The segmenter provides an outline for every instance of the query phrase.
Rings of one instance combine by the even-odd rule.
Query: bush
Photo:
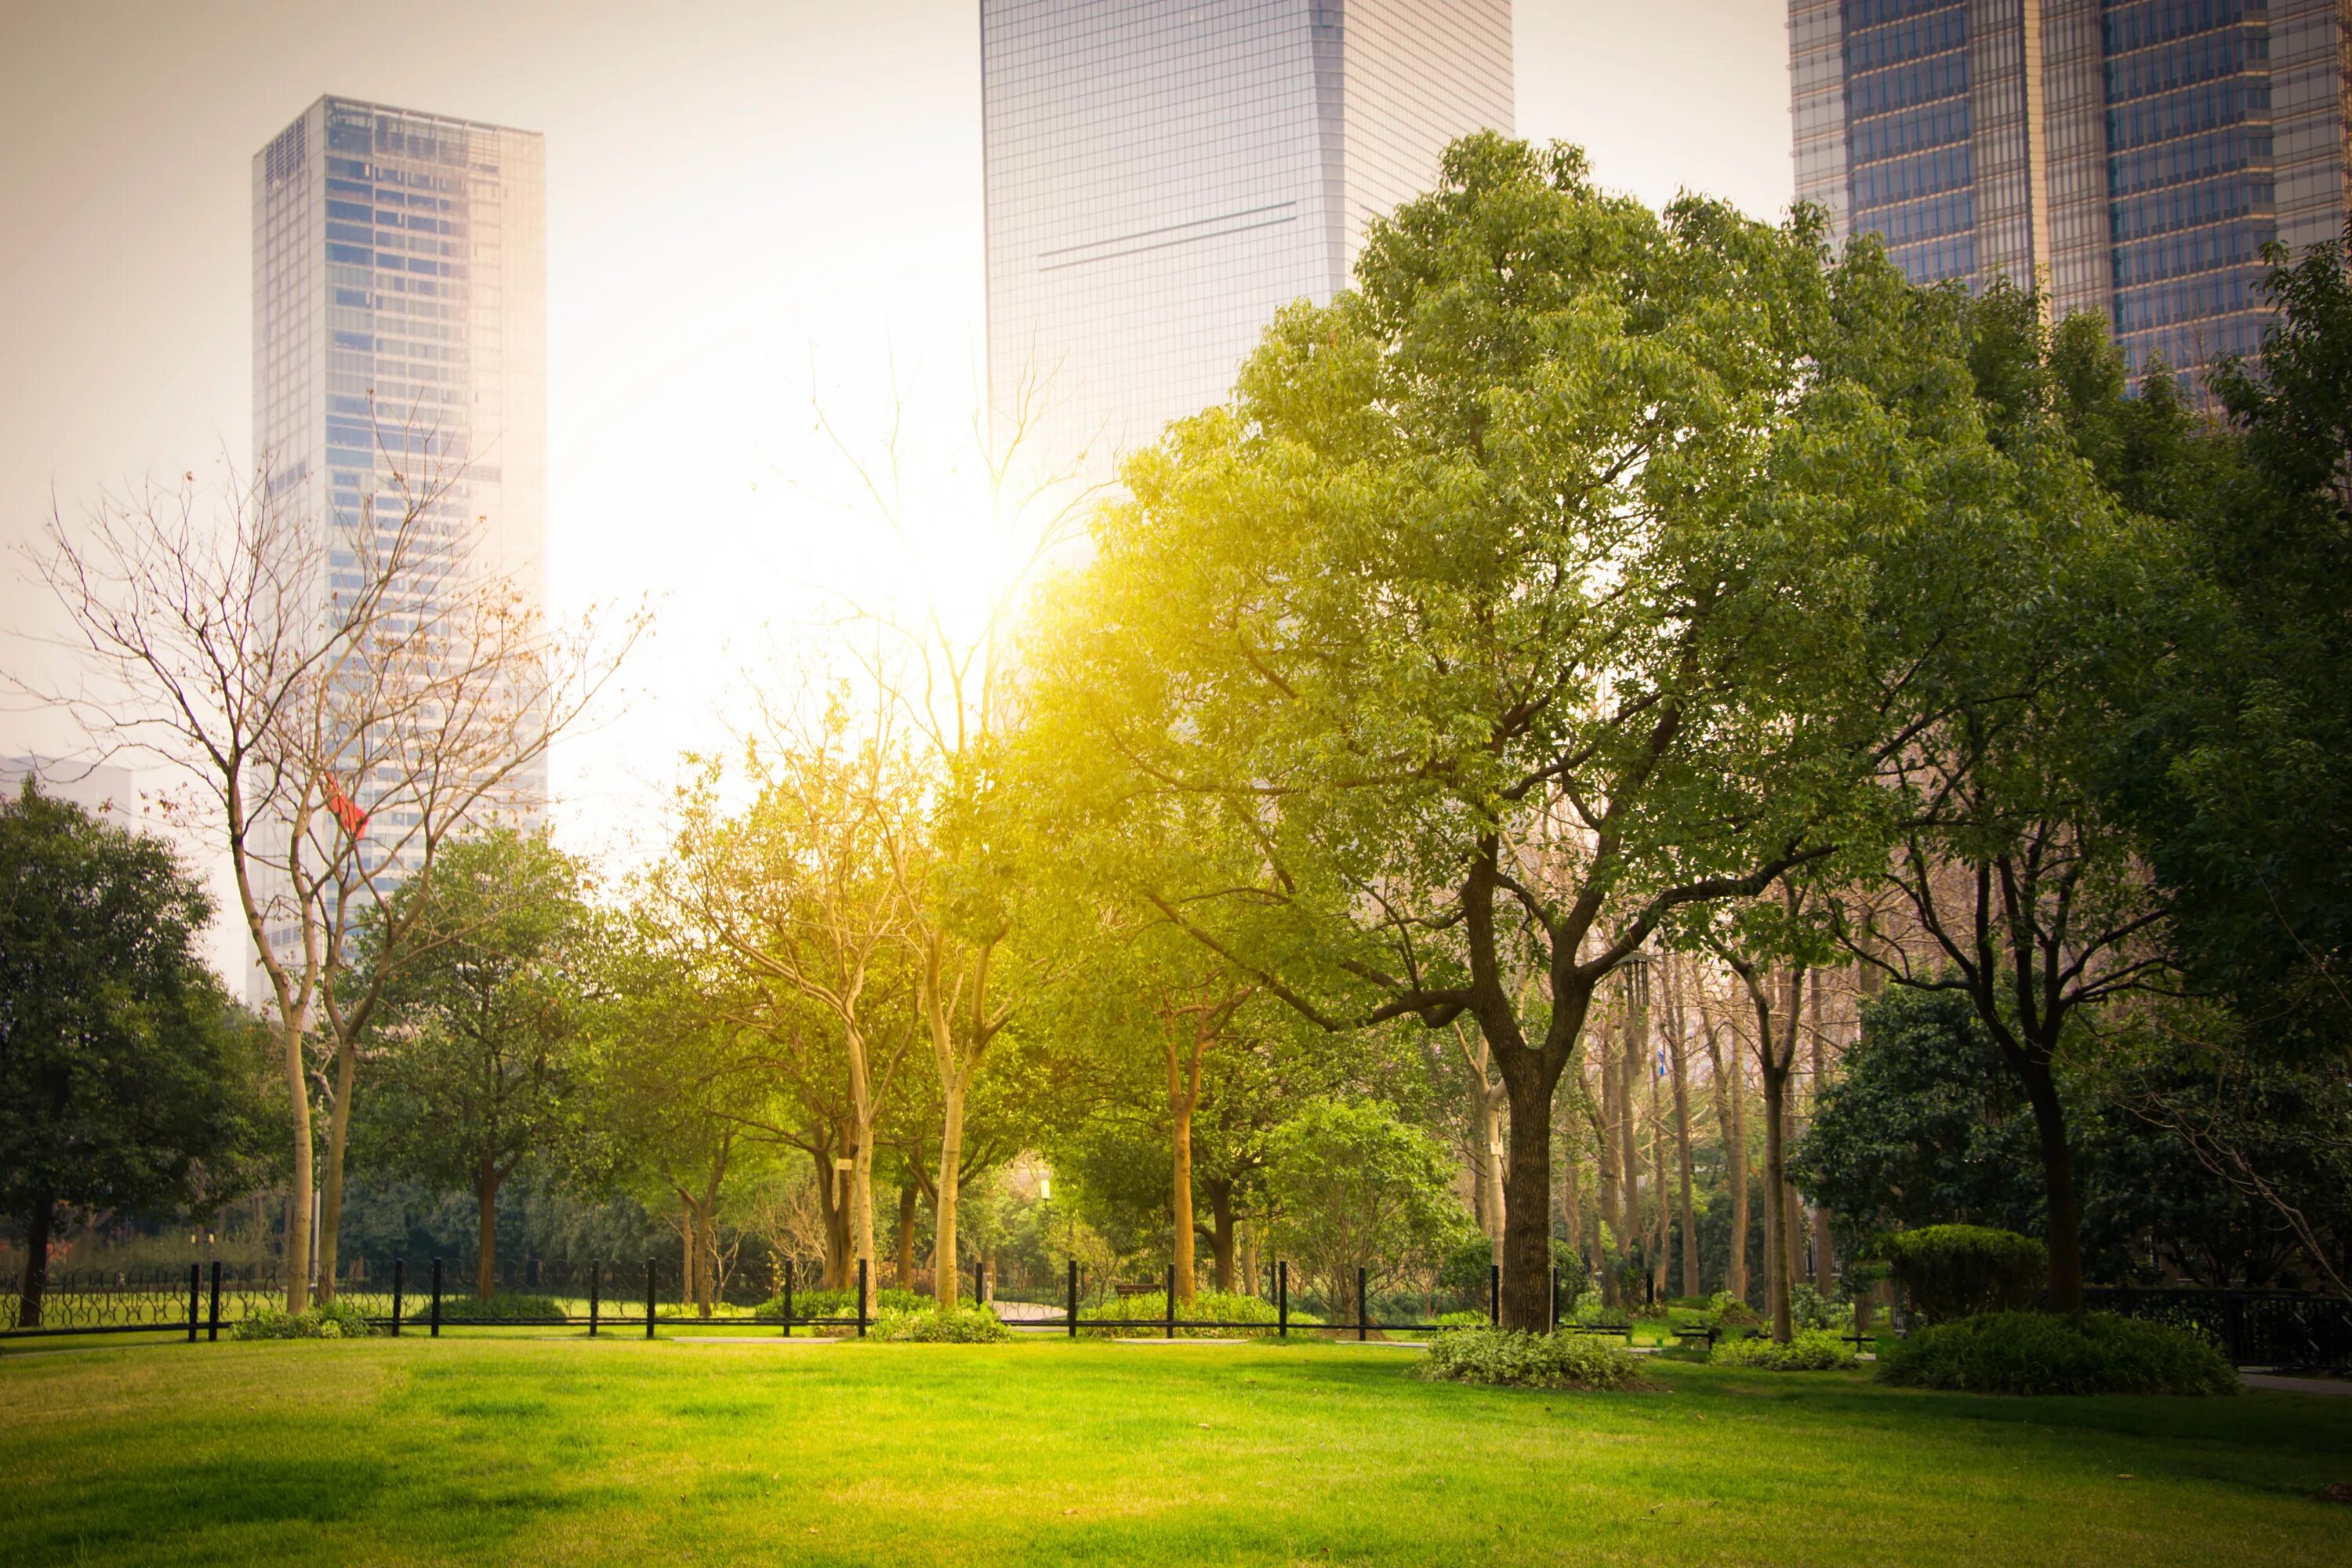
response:
[[[1436,1335],[1418,1371],[1426,1379],[1496,1385],[1580,1390],[1617,1390],[1647,1388],[1637,1359],[1620,1347],[1595,1337],[1567,1333],[1545,1335],[1492,1328],[1465,1328]]]
[[[1759,1326],[1762,1321],[1759,1313],[1745,1301],[1727,1291],[1717,1291],[1708,1298],[1706,1318],[1718,1330]]]
[[[2015,1233],[1964,1225],[1944,1225],[1890,1234],[1881,1245],[1886,1260],[1919,1315],[1931,1324],[1970,1316],[2026,1309],[2038,1300],[2047,1276],[2047,1250],[2041,1242]]]
[[[275,1307],[261,1306],[237,1321],[231,1330],[232,1338],[239,1340],[336,1339],[366,1337],[376,1331],[357,1307],[342,1301],[314,1307],[299,1314],[289,1314]]]
[[[1798,1332],[1784,1345],[1766,1336],[1749,1336],[1717,1342],[1708,1358],[1713,1364],[1791,1372],[1834,1370],[1857,1366],[1859,1358],[1851,1344],[1827,1331],[1816,1330]]]
[[[872,1337],[897,1342],[984,1343],[1011,1341],[1014,1336],[990,1308],[983,1305],[939,1310],[908,1310],[895,1309],[882,1313],[870,1331]]]
[[[565,1303],[548,1296],[500,1292],[486,1300],[470,1297],[443,1296],[441,1305],[443,1321],[467,1320],[508,1321],[564,1318],[569,1310]],[[432,1315],[429,1297],[421,1301],[412,1299],[404,1302],[404,1321],[410,1323],[428,1323]],[[615,1312],[633,1310],[626,1302],[615,1301],[610,1304]],[[640,1301],[634,1310],[643,1310]]]
[[[2228,1394],[2240,1388],[2235,1371],[2213,1343],[2191,1330],[2105,1313],[2086,1313],[2079,1322],[2064,1316],[2032,1311],[2002,1311],[1927,1326],[1883,1350],[1877,1375],[1884,1381],[1900,1385],[1994,1394]]]
[[[796,1289],[792,1295],[792,1310],[796,1319],[837,1317],[855,1318],[858,1299],[855,1288],[838,1289]],[[932,1298],[908,1289],[893,1288],[875,1291],[875,1314],[929,1312],[936,1306]],[[782,1317],[785,1304],[781,1291],[756,1309],[761,1316]]]
[[[1192,1303],[1178,1302],[1178,1337],[1263,1337],[1276,1333],[1281,1315],[1275,1305],[1253,1295],[1202,1290]],[[1147,1320],[1152,1322],[1165,1321],[1166,1298],[1164,1290],[1117,1299],[1080,1309],[1080,1323],[1108,1320]],[[1104,1328],[1081,1331],[1100,1338],[1151,1332],[1148,1328]],[[1192,1321],[1263,1325],[1238,1329],[1214,1328],[1189,1328],[1184,1325]],[[1294,1326],[1316,1325],[1321,1320],[1294,1310],[1289,1318]]]
[[[1792,1326],[1799,1330],[1831,1330],[1846,1328],[1852,1323],[1852,1305],[1836,1301],[1810,1284],[1799,1283],[1790,1293]]]

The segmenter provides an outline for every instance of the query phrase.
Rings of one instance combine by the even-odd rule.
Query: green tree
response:
[[[1378,1101],[1313,1101],[1269,1135],[1266,1181],[1276,1215],[1276,1236],[1286,1257],[1297,1262],[1328,1308],[1360,1318],[1366,1304],[1356,1293],[1360,1271],[1368,1289],[1399,1272],[1433,1265],[1474,1229],[1474,1223],[1453,1194],[1454,1166],[1443,1147],[1431,1134],[1399,1121],[1391,1107]]]
[[[1448,151],[1440,188],[1372,227],[1350,293],[1282,314],[1244,369],[1232,404],[1181,423],[1123,470],[1131,499],[1101,515],[1095,554],[1034,647],[1032,737],[1088,863],[1301,1014],[1338,1031],[1407,1017],[1435,1027],[1475,1017],[1507,1092],[1505,1321],[1532,1329],[1546,1322],[1552,1100],[1601,984],[1683,909],[1755,892],[1872,827],[1884,804],[1869,775],[1902,738],[1913,597],[1953,589],[1941,544],[2014,481],[1981,437],[1952,342],[1903,330],[1909,292],[1880,255],[1865,250],[1827,278],[1812,217],[1776,229],[1694,199],[1657,215],[1592,188],[1579,153],[1480,135]],[[1191,828],[1160,855],[1094,859],[1100,827],[1182,812]]]
[[[16,799],[0,802],[0,1207],[24,1223],[27,1251],[17,1326],[40,1326],[52,1227],[60,1205],[141,1210],[169,1206],[200,1211],[230,1196],[251,1173],[268,1127],[254,1029],[243,1025],[198,952],[212,904],[163,841],[98,822],[76,805],[41,795],[28,779]]]
[[[446,846],[432,884],[403,886],[387,901],[382,917],[365,921],[356,973],[365,980],[376,957],[368,942],[380,924],[397,921],[410,934],[410,956],[383,986],[378,1037],[383,1086],[367,1110],[371,1163],[472,1194],[478,1205],[476,1292],[485,1300],[496,1292],[497,1198],[503,1184],[529,1159],[561,1156],[572,1142],[579,1107],[571,1099],[584,1067],[582,1037],[583,980],[593,962],[595,935],[583,867],[539,834],[499,829]]]

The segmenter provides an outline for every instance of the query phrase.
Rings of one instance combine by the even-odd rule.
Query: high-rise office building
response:
[[[2057,315],[2087,310],[2106,315],[2136,373],[2155,358],[2193,373],[2221,354],[2256,350],[2267,313],[2259,293],[2262,247],[2276,239],[2295,252],[2340,236],[2347,217],[2347,144],[2352,116],[2352,2],[2316,0],[1790,0],[1790,30],[1797,196],[1827,208],[1834,237],[1875,231],[1914,282],[2038,283]]]
[[[1154,439],[1166,421],[1223,399],[1239,365],[1279,308],[1302,297],[1323,302],[1346,285],[1368,221],[1434,184],[1444,147],[1476,129],[1511,130],[1514,112],[1510,0],[982,0],[989,374],[995,427],[1045,404],[1027,437],[1058,460],[1084,454],[1097,477],[1117,452]]]
[[[467,572],[509,583],[533,610],[544,609],[546,586],[546,446],[544,149],[540,134],[328,96],[318,100],[252,158],[254,458],[274,504],[321,534],[320,603],[356,587],[361,530],[386,531],[404,518],[403,483],[436,487],[415,522],[431,551],[464,541]],[[526,809],[547,794],[543,762],[516,780],[511,803]],[[362,809],[373,805],[367,779],[350,788]]]

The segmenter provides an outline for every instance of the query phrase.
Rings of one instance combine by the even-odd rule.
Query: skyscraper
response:
[[[1368,220],[1434,184],[1444,147],[1475,129],[1511,130],[1513,104],[1510,0],[981,0],[990,379],[998,438],[1042,384],[1045,412],[1028,437],[1058,460],[1083,453],[1097,477],[1117,452],[1155,438],[1165,421],[1220,401],[1230,390],[1236,367],[1279,308],[1301,297],[1325,302],[1347,283]]]
[[[2255,350],[2267,314],[2258,294],[2262,247],[2275,238],[2295,252],[2341,235],[2347,214],[2347,143],[2352,112],[2352,3],[2319,0],[1790,0],[1790,28],[1797,195],[1829,210],[1834,237],[1876,231],[1915,283],[1960,279],[1980,289],[2000,276],[2043,287],[2054,313],[2105,313],[2135,373],[2158,357],[2177,370],[2198,371],[2221,354]]]
[[[467,570],[509,584],[531,610],[544,609],[546,584],[544,145],[538,133],[331,97],[321,98],[252,158],[254,461],[275,505],[320,533],[324,576],[320,603],[357,586],[361,530],[397,524],[405,510],[401,485],[441,480],[416,522],[430,552],[462,538],[469,547]],[[528,806],[546,795],[543,760],[515,780],[515,804]],[[372,807],[368,780],[351,781],[361,808]]]

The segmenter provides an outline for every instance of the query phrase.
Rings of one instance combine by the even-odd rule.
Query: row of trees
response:
[[[614,643],[583,635],[450,659],[331,710],[383,668],[372,637],[338,632],[347,662],[187,697],[187,669],[273,665],[200,649],[174,663],[121,626],[205,636],[215,619],[83,565],[58,575],[192,755],[212,764],[233,843],[248,779],[282,776],[288,900],[303,958],[270,960],[297,1123],[294,1183],[325,1106],[330,1193],[350,1142],[383,1169],[429,1172],[476,1194],[483,1288],[499,1192],[524,1163],[592,1191],[624,1189],[677,1217],[689,1291],[708,1306],[747,1209],[779,1191],[813,1208],[829,1283],[883,1261],[877,1208],[895,1187],[897,1272],[928,1225],[932,1289],[952,1303],[965,1185],[1027,1152],[1064,1187],[1065,1250],[1173,1258],[1179,1293],[1249,1288],[1273,1240],[1351,1291],[1348,1260],[1430,1269],[1475,1225],[1501,1267],[1503,1318],[1540,1326],[1556,1241],[1622,1291],[1650,1283],[1746,1294],[1750,1229],[1780,1333],[1804,1276],[1878,1228],[2031,1214],[2062,1306],[2080,1306],[2086,1199],[2168,1144],[2342,1288],[2346,380],[2341,252],[2279,275],[2282,322],[2258,367],[2222,366],[2208,419],[2159,368],[2133,394],[2095,322],[2049,324],[2031,295],[1907,287],[1867,240],[1825,259],[1817,214],[1775,227],[1686,198],[1660,214],[1592,188],[1574,152],[1481,135],[1449,153],[1441,187],[1373,226],[1356,288],[1270,327],[1227,404],[1179,422],[1125,468],[1082,561],[1042,580],[1068,513],[1045,510],[982,625],[862,616],[833,671],[779,695],[697,768],[659,862],[604,887],[528,833],[478,832],[504,768],[561,729],[609,675]],[[404,697],[458,668],[525,693],[497,739],[437,795],[397,781],[430,768],[351,773],[338,736],[400,734]],[[391,779],[423,837],[393,883],[342,818],[333,781]],[[1889,1133],[1935,1097],[1893,1087],[1923,1074],[1973,1107],[1957,1168],[1892,1159]]]

